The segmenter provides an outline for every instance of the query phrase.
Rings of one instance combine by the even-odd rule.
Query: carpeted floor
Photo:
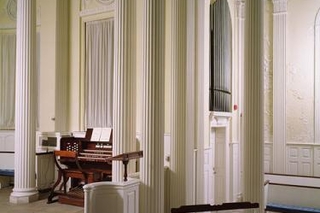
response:
[[[27,204],[14,204],[9,202],[10,193],[12,192],[12,187],[7,187],[0,189],[0,213],[83,213],[84,209],[80,207],[69,205],[61,204],[57,202],[51,204],[47,204],[47,193],[40,193],[39,196],[40,199],[38,201]]]

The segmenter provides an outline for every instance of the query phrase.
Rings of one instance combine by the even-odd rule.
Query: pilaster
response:
[[[35,96],[36,86],[35,78],[36,76],[35,50],[36,32],[36,2],[33,0],[17,0],[17,26],[16,77],[16,103],[15,114],[16,118],[15,125],[15,175],[13,191],[10,196],[10,203],[28,203],[38,199],[38,191],[36,190],[35,173],[35,149],[36,117],[36,107],[37,105]]]
[[[232,118],[232,136],[233,134],[232,142],[238,142],[238,160],[236,162],[232,177],[233,177],[234,193],[234,200],[242,200],[242,178],[241,174],[242,162],[243,138],[243,123],[242,116],[243,112],[244,80],[244,40],[245,4],[244,0],[236,0],[235,5],[235,15],[236,19],[235,26],[235,37],[234,35],[235,43],[234,58],[235,60],[233,76],[233,103],[237,104],[237,110],[233,113],[237,114]]]
[[[172,64],[171,75],[171,114],[172,112],[171,121],[171,141],[170,143],[171,147],[170,170],[171,168],[170,177],[170,203],[171,207],[175,207],[186,204],[186,161],[185,163],[186,155],[186,82],[186,17],[186,0],[171,0],[171,13],[172,23],[171,27],[172,41],[171,47],[172,57],[171,66]]]
[[[164,208],[164,142],[164,68],[164,46],[165,30],[164,26],[165,20],[165,0],[143,0],[144,13],[143,22],[143,83],[142,126],[142,144],[144,155],[141,161],[141,182],[140,213],[164,213]]]
[[[273,157],[273,172],[278,173],[285,173],[285,159],[286,129],[286,22],[287,0],[273,0]]]
[[[68,81],[69,65],[68,61],[69,55],[69,23],[69,1],[61,0],[57,0],[56,5],[57,14],[56,27],[56,64],[56,69],[55,71],[56,75],[55,80],[56,78],[55,88],[56,86],[55,99],[55,117],[54,119],[55,131],[66,131],[68,128],[68,111],[66,110],[68,106]]]
[[[315,84],[314,88],[315,102],[315,107],[314,105],[315,113],[314,111],[315,116],[314,120],[315,124],[315,143],[320,143],[320,64],[319,60],[315,60]],[[320,56],[320,10],[319,10],[316,17],[314,29],[315,31],[315,45],[315,57],[313,58],[318,59]]]
[[[244,192],[243,197],[244,201],[257,202],[260,204],[260,211],[263,212],[263,146],[264,142],[263,131],[263,116],[264,112],[263,97],[263,51],[263,27],[264,1],[250,0],[245,1],[245,45],[244,94],[244,149],[243,153],[244,163]]]

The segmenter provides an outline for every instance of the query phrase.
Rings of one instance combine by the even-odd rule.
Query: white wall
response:
[[[314,25],[316,14],[320,7],[320,1],[314,0],[310,0],[306,1],[302,0],[288,0],[287,31],[287,86],[287,103],[286,107],[287,119],[286,129],[287,133],[287,142],[312,143],[314,142],[314,59]]]

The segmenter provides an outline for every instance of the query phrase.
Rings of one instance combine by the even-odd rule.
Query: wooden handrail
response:
[[[242,202],[233,202],[231,203],[225,203],[217,205],[204,204],[194,205],[187,205],[181,206],[178,208],[173,208],[171,209],[171,213],[180,213],[199,212],[214,211],[229,210],[242,209],[246,209],[259,208],[259,204],[258,203]]]
[[[127,171],[127,166],[129,162],[129,160],[134,159],[142,158],[143,156],[143,151],[133,151],[135,152],[131,152],[120,154],[116,156],[107,159],[109,160],[122,161],[124,166],[124,181],[126,181],[128,180],[127,177],[128,176]]]

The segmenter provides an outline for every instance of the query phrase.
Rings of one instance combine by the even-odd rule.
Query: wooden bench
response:
[[[320,182],[320,179],[318,178],[300,176],[284,175],[268,174],[267,177],[269,179],[267,187],[266,202],[265,210],[274,212],[295,213],[320,213],[320,202],[319,204],[320,190],[319,186]]]
[[[178,208],[173,208],[171,209],[171,213],[184,213],[199,212],[203,212],[222,211],[232,210],[249,209],[257,209],[259,208],[259,204],[258,203],[242,202],[235,202],[231,203],[226,203],[215,205],[205,204],[191,205],[187,205],[181,206]]]
[[[292,205],[283,204],[275,203],[267,203],[266,207],[266,211],[278,212],[291,213],[320,213],[320,209],[317,208],[307,207]]]

